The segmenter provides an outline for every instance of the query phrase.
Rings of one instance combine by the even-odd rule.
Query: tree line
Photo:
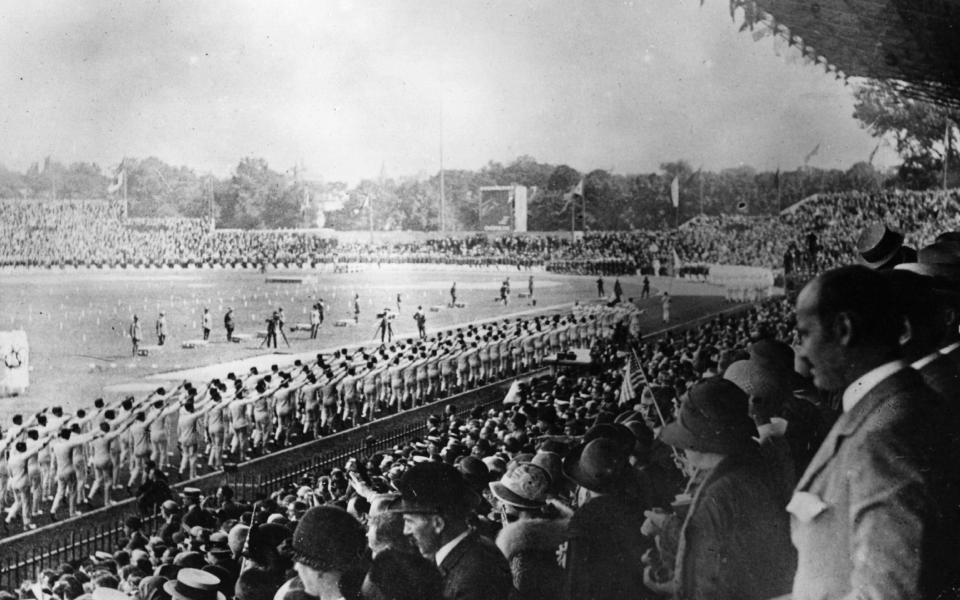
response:
[[[697,214],[772,214],[813,193],[875,189],[887,184],[892,174],[879,172],[864,161],[845,171],[809,168],[779,172],[759,171],[747,166],[713,172],[694,168],[685,160],[663,163],[657,173],[626,175],[600,170],[581,172],[569,166],[541,163],[526,155],[508,163],[490,162],[478,170],[444,170],[446,226],[449,230],[479,230],[479,189],[483,186],[518,184],[529,188],[528,221],[529,230],[566,230],[573,226],[593,230],[653,229],[670,227]],[[310,181],[298,176],[293,168],[284,172],[273,170],[263,158],[243,158],[228,178],[220,178],[150,157],[145,159],[127,158],[123,162],[130,217],[213,217],[220,228],[289,228],[323,226],[337,229],[438,230],[440,226],[440,173],[419,177],[381,177],[364,180],[351,187],[341,182]],[[63,164],[49,158],[20,173],[0,167],[0,198],[77,199],[108,197],[107,189],[117,181],[117,166],[106,169],[94,163]],[[670,185],[675,177],[679,183],[680,211],[671,205]],[[583,180],[583,196],[573,197],[571,191]],[[120,189],[110,197],[121,197]]]

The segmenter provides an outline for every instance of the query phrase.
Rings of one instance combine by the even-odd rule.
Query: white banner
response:
[[[17,395],[25,393],[29,385],[29,347],[26,332],[22,330],[14,331],[0,331],[0,397],[6,396]]]

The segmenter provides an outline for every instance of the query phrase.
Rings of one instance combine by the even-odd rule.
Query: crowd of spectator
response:
[[[244,600],[299,598],[487,599],[514,598],[695,598],[733,600],[776,598],[945,598],[958,590],[958,442],[960,373],[960,231],[943,233],[911,255],[902,251],[905,238],[874,222],[844,262],[863,264],[827,269],[805,286],[796,299],[774,298],[648,342],[630,335],[629,308],[609,322],[610,334],[590,337],[592,363],[515,386],[498,409],[475,409],[464,419],[451,410],[429,416],[427,435],[308,476],[298,483],[259,497],[236,499],[227,487],[210,499],[188,487],[180,499],[155,496],[165,521],[157,531],[141,531],[139,520],[130,519],[125,544],[23,582],[20,596],[54,595],[58,600],[123,598],[192,600],[222,596]],[[541,337],[561,351],[574,344],[568,336]]]
[[[146,266],[179,265],[267,266],[282,265],[313,266],[329,263],[432,263],[476,266],[543,267],[556,272],[615,275],[638,272],[666,274],[679,263],[683,265],[715,264],[752,266],[814,273],[842,262],[853,250],[853,235],[870,223],[883,222],[906,235],[907,243],[915,247],[929,242],[937,228],[952,228],[960,219],[957,191],[912,192],[890,191],[820,194],[783,215],[772,217],[733,215],[695,218],[673,231],[588,232],[573,241],[567,233],[550,236],[521,234],[459,237],[442,236],[411,243],[342,243],[307,232],[217,230],[205,219],[124,219],[119,204],[102,201],[56,201],[0,200],[0,265],[53,267],[60,266]]]

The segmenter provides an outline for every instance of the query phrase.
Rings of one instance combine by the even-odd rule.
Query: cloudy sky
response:
[[[477,169],[490,160],[508,162],[521,154],[583,170],[601,168],[623,173],[654,172],[661,162],[683,158],[711,170],[747,163],[762,169],[795,169],[818,143],[822,145],[810,165],[843,168],[868,156],[876,144],[852,117],[852,89],[765,38],[757,42],[730,20],[727,0],[640,0],[631,1],[519,0],[235,1],[71,1],[5,2],[0,23],[0,163],[19,170],[48,155],[67,162],[82,160],[113,166],[124,156],[151,157],[223,176],[244,156],[262,156],[278,171],[302,162],[310,179],[357,181],[386,169],[391,176],[437,171],[442,144],[446,168]],[[896,158],[883,147],[876,162],[889,164]]]

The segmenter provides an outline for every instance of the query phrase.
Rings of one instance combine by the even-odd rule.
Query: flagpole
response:
[[[445,181],[444,172],[443,139],[443,94],[441,89],[439,101],[439,121],[440,129],[439,133],[440,143],[439,153],[440,163],[440,231],[445,233]]]
[[[700,215],[703,216],[704,214],[703,200],[704,184],[702,172],[698,177],[699,179],[699,193]]]
[[[127,178],[125,168],[125,159],[121,163],[122,186],[123,192],[123,217],[125,221],[128,217],[128,201]]]
[[[951,144],[950,131],[950,122],[948,118],[945,123],[944,146],[943,178],[943,182],[942,186],[943,190],[947,190],[947,184],[948,162]]]
[[[777,172],[776,180],[777,190],[778,213],[782,211],[781,187],[781,183],[780,170],[778,165]]]

